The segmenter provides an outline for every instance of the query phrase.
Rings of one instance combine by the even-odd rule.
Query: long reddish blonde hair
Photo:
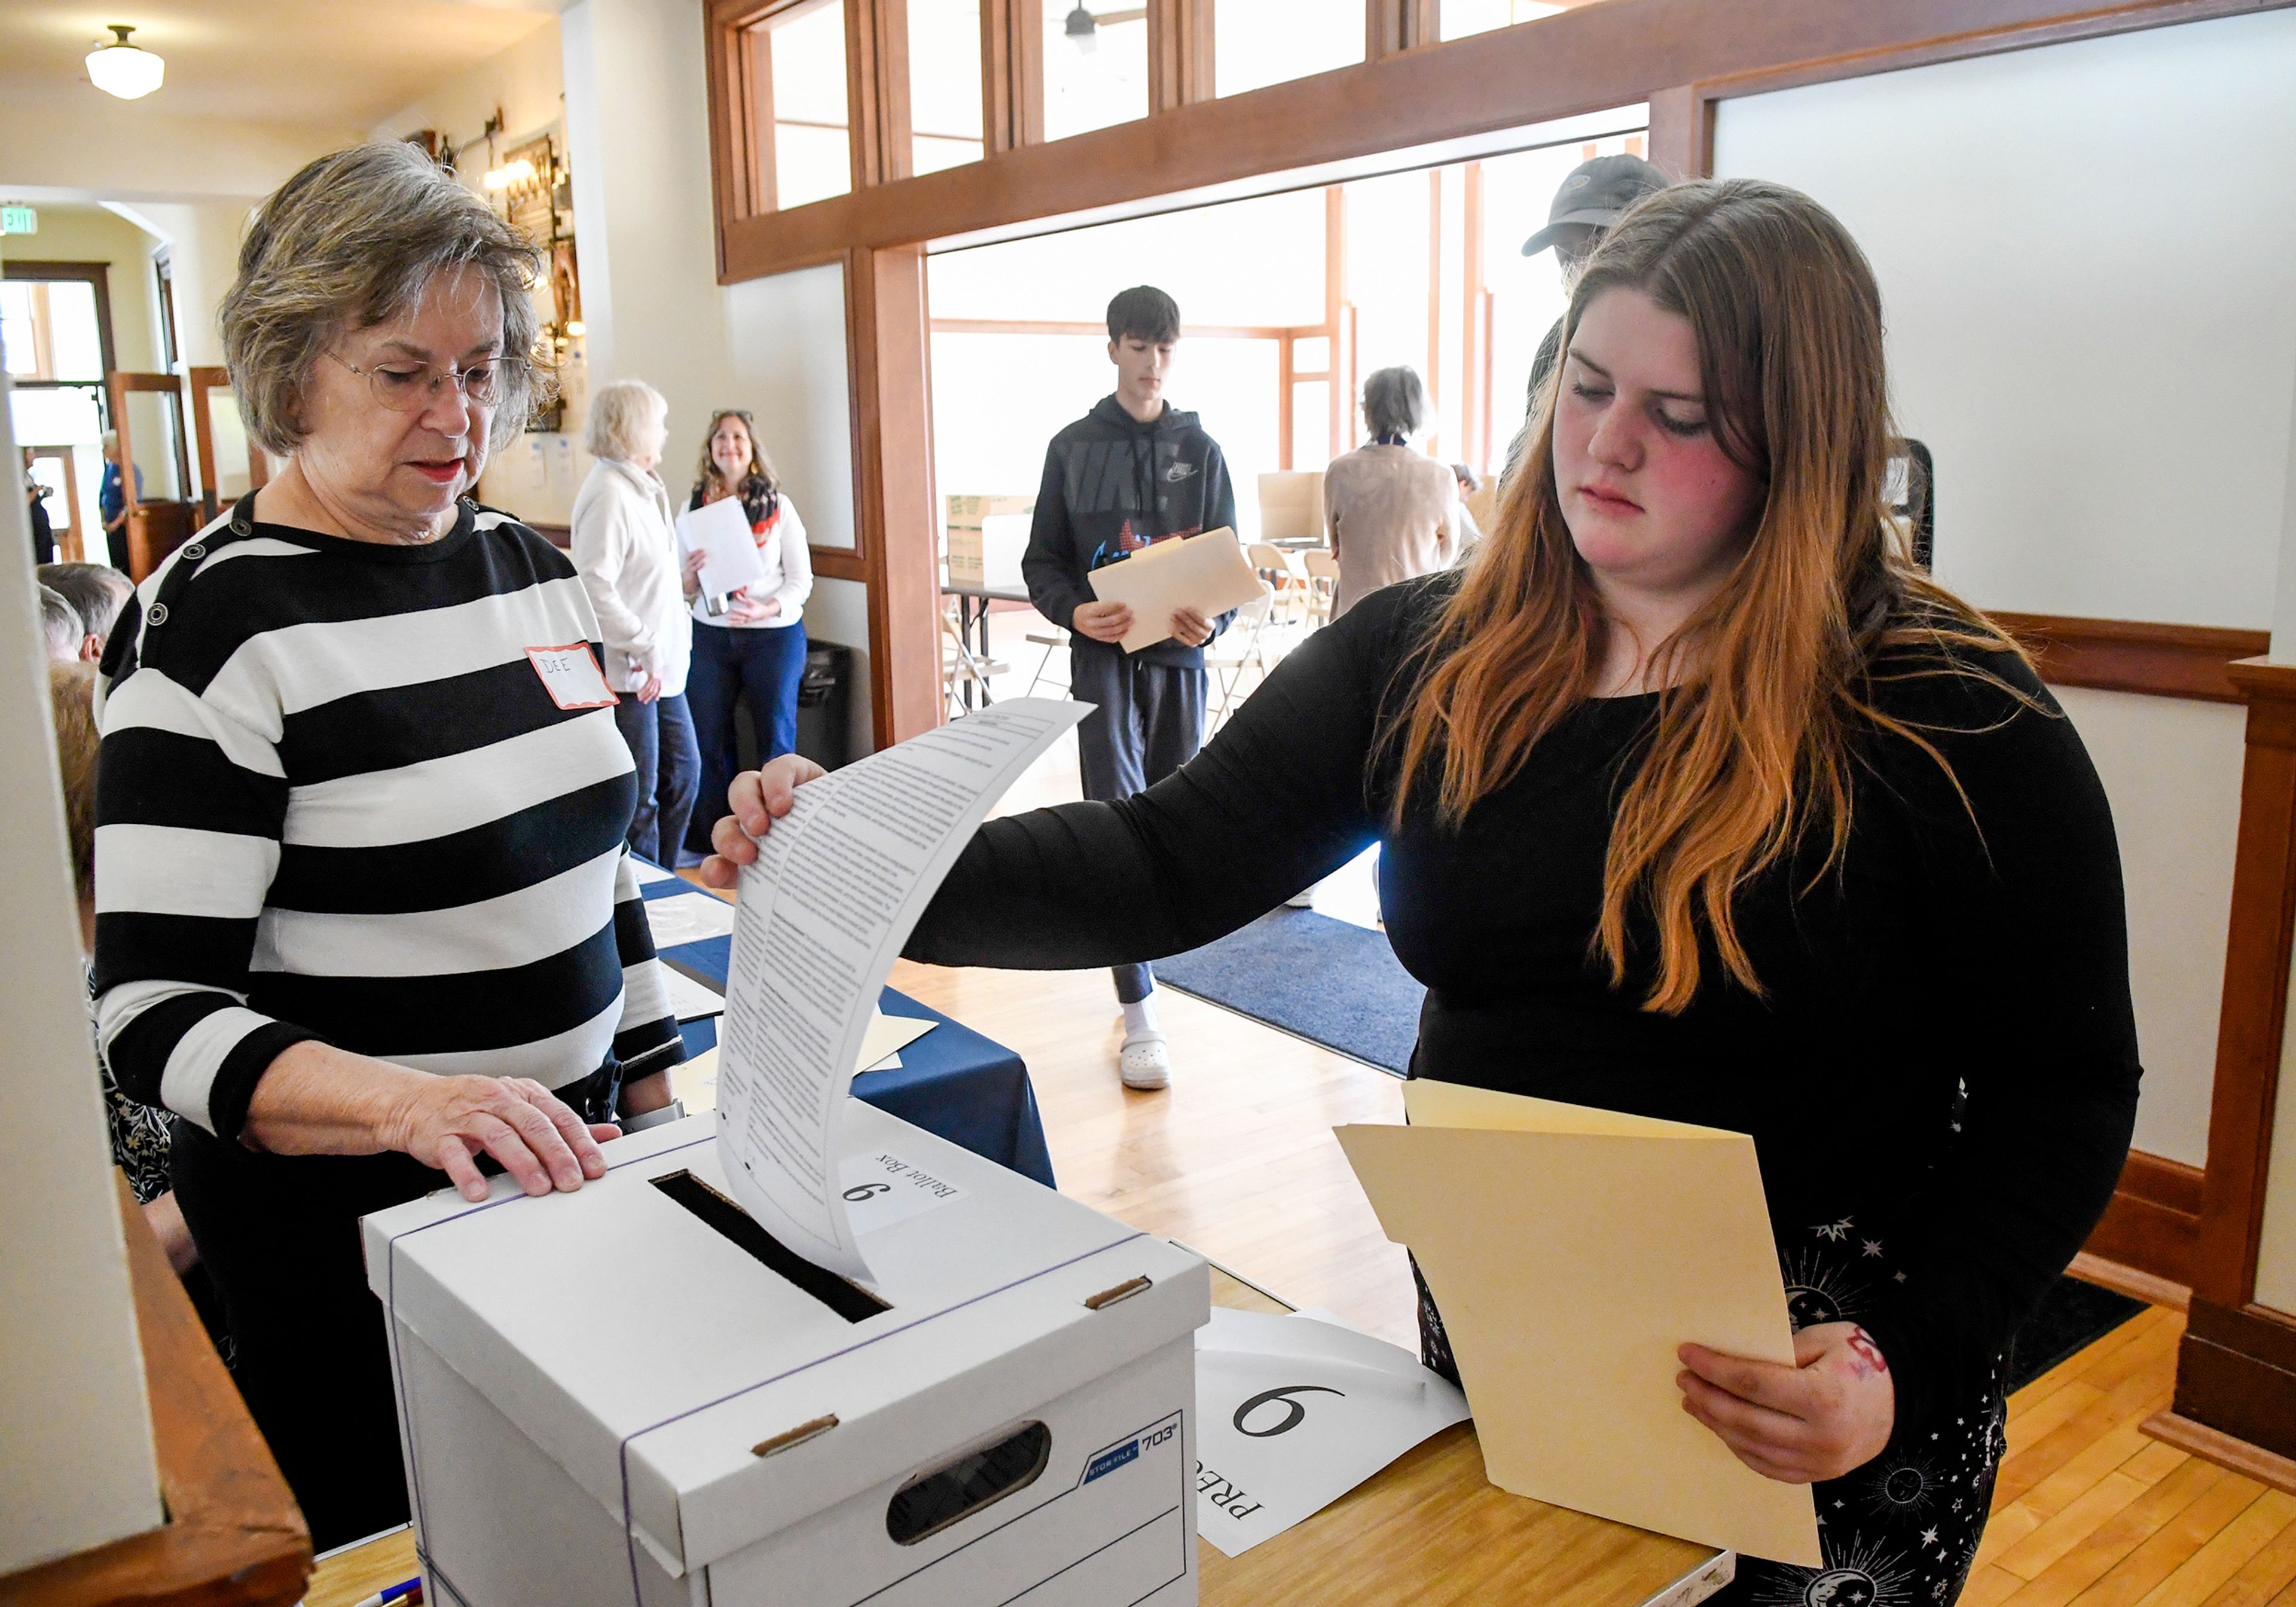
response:
[[[1971,652],[2020,655],[2014,642],[1915,568],[1883,491],[1895,432],[1888,406],[1879,291],[1868,262],[1840,222],[1805,194],[1772,184],[1736,179],[1685,184],[1647,197],[1623,219],[1590,261],[1566,312],[1564,348],[1592,299],[1617,287],[1638,289],[1694,328],[1707,414],[1725,451],[1765,485],[1765,496],[1742,558],[1710,603],[1655,649],[1653,683],[1670,686],[1616,805],[1594,948],[1618,986],[1629,975],[1629,918],[1647,914],[1659,943],[1643,1007],[1669,1014],[1687,1007],[1700,986],[1703,937],[1732,980],[1758,996],[1762,988],[1736,928],[1736,895],[1817,832],[1827,843],[1819,877],[1837,866],[1850,832],[1853,733],[1879,726],[1944,759],[1921,733],[1874,707],[1877,660],[1895,648],[1923,648],[1910,673],[1993,675],[1964,668]],[[1609,624],[1565,522],[1554,474],[1552,428],[1557,365],[1490,533],[1416,651],[1417,682],[1388,713],[1387,751],[1401,762],[1392,815],[1398,826],[1414,792],[1433,786],[1436,820],[1451,826],[1518,773],[1534,745],[1596,691]]]

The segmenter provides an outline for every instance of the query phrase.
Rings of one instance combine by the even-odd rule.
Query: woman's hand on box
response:
[[[769,833],[773,820],[786,815],[792,805],[796,788],[827,774],[820,765],[795,754],[779,756],[758,770],[737,775],[727,793],[732,813],[716,822],[711,837],[714,852],[699,869],[700,880],[712,887],[729,890],[736,885],[741,868],[757,860],[757,840]]]

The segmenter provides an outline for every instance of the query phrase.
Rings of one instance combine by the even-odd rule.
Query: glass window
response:
[[[775,207],[788,209],[849,193],[851,186],[850,133],[848,121],[844,0],[814,0],[776,14],[763,23],[769,69],[772,161]]]
[[[1214,68],[1217,94],[1226,96],[1363,61],[1365,49],[1365,8],[1354,0],[1218,0],[1214,12]]]
[[[1323,380],[1295,382],[1292,389],[1292,470],[1311,471],[1326,467],[1330,457],[1330,381]]]
[[[1327,336],[1300,337],[1293,342],[1292,372],[1301,374],[1327,373],[1330,362],[1330,340]]]
[[[1440,39],[1449,40],[1538,20],[1569,9],[1565,4],[1547,3],[1544,0],[1442,0],[1439,13],[1439,29]]]
[[[907,0],[913,173],[924,174],[980,160],[984,152],[979,0]]]
[[[1079,0],[1045,0],[1046,35],[1043,56],[1044,137],[1048,141],[1144,118],[1148,111],[1148,47],[1145,8],[1097,0],[1096,8]]]

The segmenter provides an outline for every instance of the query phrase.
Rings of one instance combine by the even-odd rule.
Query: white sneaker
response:
[[[1170,1066],[1167,1038],[1163,1033],[1153,1029],[1143,1029],[1127,1033],[1119,1049],[1119,1070],[1125,1087],[1144,1091],[1162,1090],[1169,1086]]]

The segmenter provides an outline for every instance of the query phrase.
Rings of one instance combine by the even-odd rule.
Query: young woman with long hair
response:
[[[765,578],[724,596],[705,595],[701,589],[701,554],[687,557],[684,589],[694,626],[688,701],[701,755],[701,791],[687,830],[687,845],[706,852],[712,825],[723,814],[727,784],[737,769],[735,725],[736,700],[747,693],[761,761],[794,751],[797,701],[808,648],[801,615],[813,585],[806,528],[757,436],[751,414],[742,409],[720,409],[712,414],[689,500],[689,511],[727,498],[739,499],[766,568]]]
[[[1723,1602],[1926,1607],[1956,1598],[1975,1551],[2001,1451],[2005,1357],[2018,1324],[2079,1247],[2110,1195],[2128,1147],[2138,1078],[2119,861],[2104,795],[2079,738],[2007,637],[1912,566],[1883,501],[1890,444],[1879,295],[1869,266],[1838,221],[1802,194],[1733,180],[1679,185],[1636,205],[1592,260],[1571,298],[1562,361],[1491,533],[1464,568],[1379,590],[1291,656],[1196,761],[1138,798],[1019,815],[983,826],[911,939],[911,957],[947,964],[1078,968],[1170,954],[1230,931],[1377,840],[1387,931],[1400,960],[1429,987],[1413,1074],[1739,1130],[1754,1136],[1798,1338],[1795,1367],[1682,1348],[1684,1406],[1765,1476],[1816,1485],[1826,1570],[1746,1559]],[[706,874],[726,882],[809,769],[789,761],[739,781]],[[1431,1365],[1451,1367],[1439,1312],[1421,1289],[1423,1341]]]

